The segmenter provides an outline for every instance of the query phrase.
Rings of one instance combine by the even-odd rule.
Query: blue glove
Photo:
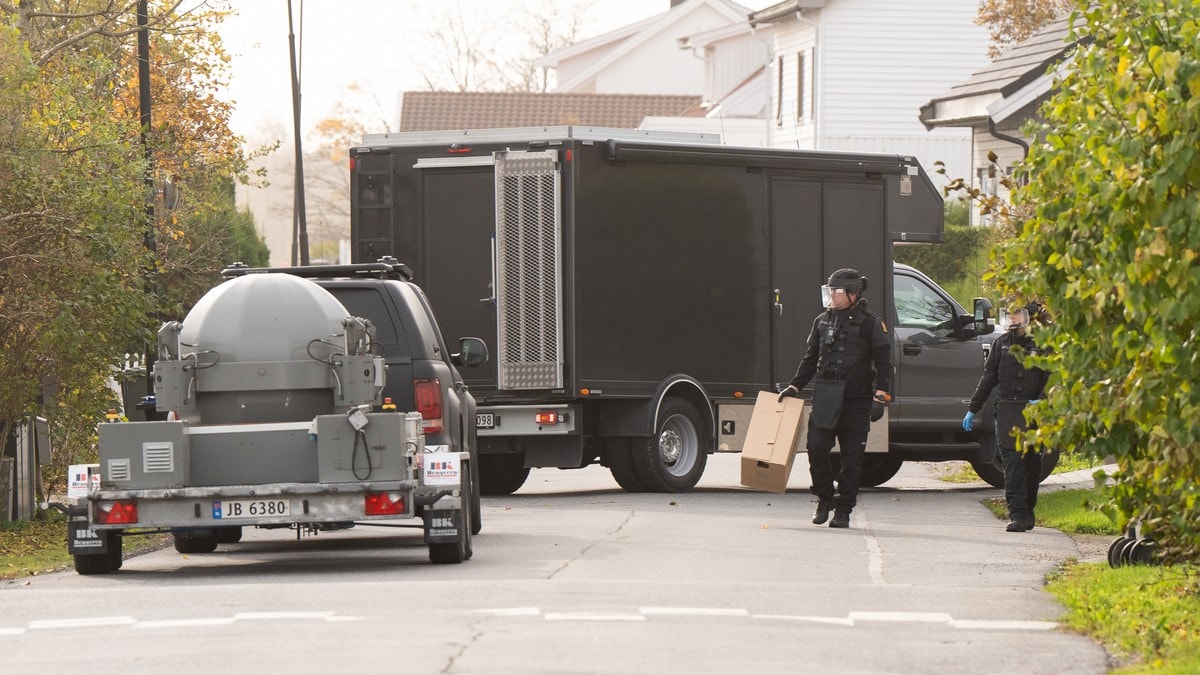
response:
[[[962,423],[962,428],[966,431],[971,431],[976,413],[968,411],[964,417]]]
[[[1030,405],[1038,403],[1041,400],[1039,399],[1033,399],[1028,402]]]

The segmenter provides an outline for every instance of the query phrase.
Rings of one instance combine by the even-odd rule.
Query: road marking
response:
[[[25,629],[15,628],[0,628],[0,636],[20,635],[25,633]]]
[[[555,613],[545,613],[545,621],[634,621],[632,622],[644,621],[646,617],[640,614],[627,614],[600,612],[559,612]]]
[[[721,608],[682,608],[660,607],[643,607],[639,609],[641,614],[646,615],[652,615],[685,616],[689,615],[700,616],[749,616],[748,610],[743,609]]]
[[[236,620],[281,620],[304,619],[317,619],[328,620],[334,616],[334,612],[328,611],[303,611],[299,612],[251,612],[235,613],[233,619]]]
[[[791,621],[853,626],[853,621],[847,618],[808,616],[782,615],[752,615],[754,619]]]
[[[28,628],[31,630],[48,629],[91,627],[102,626],[131,625],[137,622],[132,618],[125,615],[120,617],[101,617],[46,620],[36,620],[28,622]]]
[[[1053,630],[1058,628],[1058,624],[1054,622],[1007,620],[953,620],[949,622],[954,628],[971,629],[1008,630]]]
[[[156,628],[192,627],[209,626],[224,626],[233,624],[234,618],[198,618],[196,619],[184,619],[164,620],[140,621],[132,626],[137,629]]]
[[[940,623],[948,623],[953,621],[953,617],[947,613],[909,612],[875,611],[876,612],[860,611],[858,612],[850,612],[847,617],[852,621],[901,622]]]
[[[868,573],[873,584],[880,585],[886,585],[886,581],[883,576],[883,560],[882,551],[877,539],[873,534],[865,514],[860,511],[857,517],[862,532],[865,538],[868,551]]]
[[[541,614],[540,608],[532,607],[524,607],[522,608],[483,609],[472,610],[477,613],[482,613],[491,614],[495,616],[536,616]]]

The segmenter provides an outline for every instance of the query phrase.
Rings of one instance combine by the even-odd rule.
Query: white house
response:
[[[772,28],[772,52],[766,76],[770,98],[767,127],[771,146],[913,154],[931,174],[937,160],[945,163],[947,177],[967,176],[971,168],[971,135],[968,129],[950,128],[926,129],[919,118],[921,106],[987,63],[988,34],[985,28],[974,23],[979,3],[960,0],[787,0],[750,14],[749,26],[756,31]]]
[[[699,95],[704,91],[706,70],[700,56],[679,47],[678,39],[745,22],[750,9],[729,0],[672,0],[668,8],[664,0],[656,0],[669,10],[641,21],[545,55],[535,62],[536,66],[555,70],[557,83],[555,91],[562,93],[680,94]]]
[[[1010,174],[1011,167],[1024,159],[1032,140],[1022,128],[1027,121],[1038,118],[1039,107],[1057,88],[1057,70],[1069,58],[1077,44],[1070,42],[1069,17],[1063,16],[1039,30],[965,79],[931,98],[921,109],[920,119],[928,129],[951,128],[971,129],[973,136],[973,165],[969,174],[970,184],[988,195],[1008,199],[1008,191],[1002,180]],[[974,224],[990,224],[990,218],[973,208],[971,216]]]

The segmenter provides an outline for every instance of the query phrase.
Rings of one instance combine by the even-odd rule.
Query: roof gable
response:
[[[1016,94],[1031,84],[1039,81],[1051,66],[1062,61],[1076,44],[1069,41],[1070,19],[1069,14],[1047,25],[941,95],[922,106],[920,116],[926,127],[951,126],[971,117],[987,116],[987,106]]]
[[[567,80],[558,83],[558,90],[569,91],[595,78],[598,74],[641,46],[669,31],[671,27],[688,15],[705,7],[712,8],[728,19],[730,23],[743,23],[749,14],[748,8],[730,0],[685,0],[665,12],[632,25],[546,55],[536,61],[536,66],[555,67],[564,60],[595,50],[606,50],[605,54]],[[668,35],[672,42],[682,36]]]

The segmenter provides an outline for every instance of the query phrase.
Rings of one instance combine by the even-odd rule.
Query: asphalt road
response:
[[[7,673],[363,673],[1105,673],[1107,656],[1099,646],[1058,626],[1062,610],[1042,588],[1046,573],[1078,552],[1069,536],[1044,528],[1012,534],[980,502],[1001,493],[983,484],[950,486],[934,479],[924,465],[909,464],[883,488],[864,491],[848,531],[812,526],[806,466],[801,456],[785,495],[754,492],[739,486],[738,455],[717,455],[695,492],[679,495],[623,493],[600,466],[577,471],[536,470],[518,494],[486,499],[473,559],[461,565],[431,566],[418,531],[367,528],[303,538],[281,531],[248,531],[242,541],[206,555],[182,555],[168,549],[126,560],[116,574],[84,577],[69,571],[0,585],[0,671]]]

